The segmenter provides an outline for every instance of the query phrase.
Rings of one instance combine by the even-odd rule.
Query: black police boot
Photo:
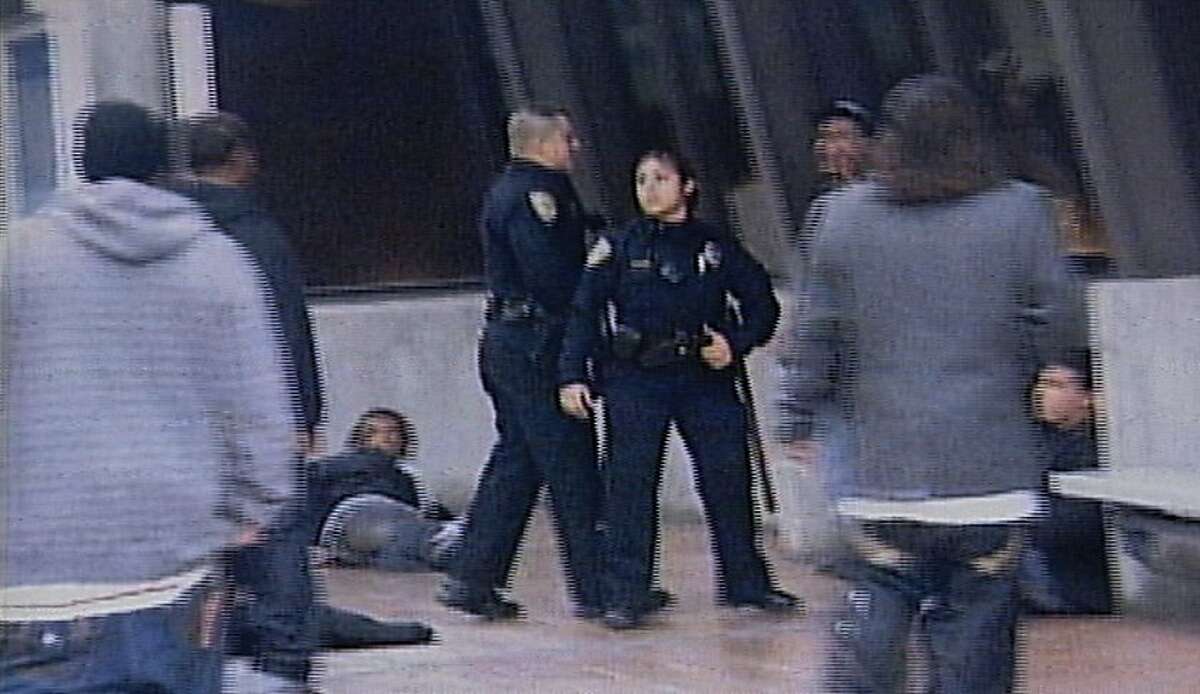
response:
[[[728,606],[734,608],[751,608],[772,613],[781,614],[802,613],[805,608],[803,599],[781,590],[772,589],[758,595],[729,601]]]
[[[627,606],[610,608],[604,615],[603,621],[605,626],[614,630],[625,630],[637,628],[643,625],[645,613],[641,610]]]
[[[319,645],[324,650],[364,648],[382,646],[427,644],[435,639],[436,635],[432,628],[420,622],[388,622],[328,606],[323,606],[318,613],[319,635]]]
[[[490,588],[481,590],[473,587],[460,580],[448,578],[441,585],[436,596],[437,601],[447,607],[491,620],[507,620],[520,618],[524,610],[519,604],[502,597]]]
[[[647,602],[645,611],[648,613],[654,613],[662,611],[675,605],[677,601],[676,596],[665,589],[655,588],[650,591]]]
[[[574,617],[585,620],[592,620],[604,618],[606,611],[604,605],[592,604],[577,604],[573,611]]]

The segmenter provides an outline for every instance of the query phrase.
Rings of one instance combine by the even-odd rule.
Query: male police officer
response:
[[[494,406],[498,437],[472,500],[462,547],[437,598],[445,605],[492,619],[516,618],[521,607],[496,593],[506,584],[513,559],[542,485],[547,484],[569,583],[580,617],[597,617],[604,613],[599,574],[599,539],[597,528],[600,490],[591,425],[564,415],[557,407],[556,363],[566,315],[583,267],[585,252],[585,216],[567,172],[578,145],[568,118],[562,111],[532,108],[513,113],[507,126],[513,160],[485,197],[481,223],[485,246],[489,294],[480,349],[481,378]]]

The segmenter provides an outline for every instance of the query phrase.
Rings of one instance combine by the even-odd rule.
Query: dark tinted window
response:
[[[481,195],[503,158],[502,122],[504,111],[475,1],[407,2],[401,12],[394,3],[324,1],[289,9],[230,0],[211,3],[220,107],[244,115],[255,131],[265,166],[259,186],[268,205],[290,233],[306,265],[309,284],[326,286],[432,282],[480,277],[482,264],[476,221]]]

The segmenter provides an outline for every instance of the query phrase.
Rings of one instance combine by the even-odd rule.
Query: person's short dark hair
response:
[[[242,118],[226,111],[192,117],[187,124],[187,143],[189,163],[193,171],[203,171],[227,163],[237,148],[254,149],[254,144],[249,126]]]
[[[166,124],[147,109],[134,103],[119,101],[99,102],[85,112],[78,131],[77,152],[79,166],[85,181],[97,182],[113,178],[123,178],[144,182],[165,171],[169,161],[169,148]]]
[[[952,199],[972,194],[993,186],[1003,178],[1003,167],[984,113],[971,92],[955,79],[939,75],[928,74],[902,80],[885,97],[876,152],[878,156],[877,169],[893,200],[902,203],[918,203]]]
[[[857,124],[863,135],[869,137],[874,134],[874,117],[869,110],[857,102],[846,99],[837,99],[828,108],[817,113],[813,120],[814,125],[820,125],[832,119],[840,118],[849,120]]]
[[[404,436],[406,453],[412,451],[416,444],[416,434],[415,429],[408,418],[400,412],[385,408],[373,408],[361,414],[356,420],[347,438],[346,444],[349,449],[358,452],[369,450],[368,442],[379,420],[390,420],[396,424]]]
[[[693,181],[694,191],[687,197],[687,208],[689,213],[695,212],[700,196],[700,183],[697,177],[696,170],[690,162],[676,150],[668,148],[657,148],[646,151],[637,158],[634,167],[635,171],[644,162],[651,159],[665,162],[679,174],[681,182]]]

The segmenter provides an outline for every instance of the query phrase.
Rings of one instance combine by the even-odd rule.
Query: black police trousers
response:
[[[1016,525],[931,525],[908,522],[849,523],[847,537],[869,537],[882,552],[866,551],[855,541],[854,584],[834,618],[825,677],[828,691],[851,694],[900,694],[907,689],[909,640],[915,623],[928,660],[926,690],[943,694],[996,694],[1013,691],[1014,678],[1017,612],[1015,566],[1019,559],[1022,528]]]
[[[703,369],[697,363],[658,369],[636,369],[608,378],[604,388],[608,454],[603,470],[606,508],[606,569],[612,605],[631,608],[643,603],[650,590],[658,537],[658,492],[661,481],[668,427],[673,420],[689,451],[715,554],[718,602],[749,602],[771,589],[766,562],[760,548],[752,504],[745,409],[737,397],[732,379]]]
[[[595,438],[591,423],[567,417],[558,407],[554,361],[538,353],[537,345],[546,343],[530,325],[491,321],[479,346],[482,383],[494,405],[497,439],[479,481],[469,510],[463,541],[449,574],[479,592],[506,586],[517,551],[541,489],[546,486],[572,597],[580,605],[599,607],[605,605],[599,573],[600,544],[598,531],[600,486],[595,454]]]

